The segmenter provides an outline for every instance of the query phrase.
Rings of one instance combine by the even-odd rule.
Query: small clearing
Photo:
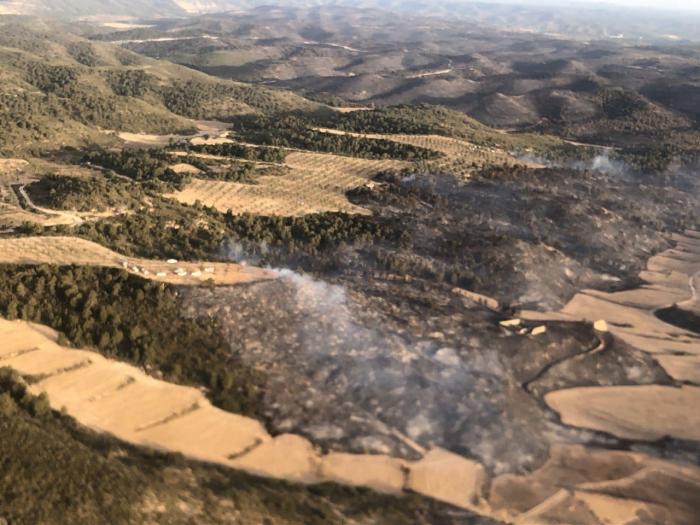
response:
[[[33,264],[78,265],[120,268],[146,279],[180,285],[201,285],[209,281],[219,285],[233,285],[277,278],[274,272],[258,268],[231,263],[201,262],[181,262],[169,263],[165,261],[143,259],[123,256],[98,244],[75,237],[59,237],[38,236],[0,239],[0,264]]]
[[[229,142],[229,139],[226,138],[230,125],[219,121],[203,120],[192,122],[193,127],[196,127],[197,132],[190,135],[168,134],[162,135],[141,133],[121,132],[108,131],[107,133],[114,134],[125,143],[125,147],[139,148],[162,147],[166,146],[172,141],[177,141],[190,140],[194,144],[217,144]]]

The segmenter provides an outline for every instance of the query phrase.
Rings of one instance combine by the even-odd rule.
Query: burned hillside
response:
[[[559,167],[536,169],[520,167],[488,167],[467,180],[448,173],[434,173],[419,169],[381,173],[371,184],[349,192],[351,202],[372,210],[373,217],[336,222],[331,234],[316,242],[316,235],[294,236],[294,225],[277,230],[277,235],[262,237],[254,232],[263,225],[235,229],[238,258],[254,257],[257,262],[300,269],[353,284],[372,276],[421,282],[421,286],[447,288],[456,286],[493,296],[502,303],[554,308],[562,305],[578,288],[618,289],[638,283],[637,275],[651,255],[668,247],[665,234],[698,224],[698,183],[690,172],[640,174],[614,163],[595,161],[583,169]],[[355,234],[342,233],[349,225]]]

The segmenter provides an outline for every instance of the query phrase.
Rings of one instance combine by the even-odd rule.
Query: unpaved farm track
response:
[[[267,270],[231,263],[189,262],[179,262],[171,265],[165,261],[151,260],[124,256],[95,243],[75,237],[33,236],[35,237],[5,238],[0,240],[0,263],[16,264],[82,265],[121,268],[131,273],[147,279],[181,285],[199,285],[211,280],[214,284],[227,285],[246,283],[276,278],[276,273]]]
[[[33,203],[26,190],[26,185],[17,186],[17,191],[21,199],[30,210],[36,213],[45,215],[55,224],[60,224],[64,225],[77,226],[83,223],[84,221],[80,214],[73,212],[67,212],[56,210],[52,210],[40,207]]]

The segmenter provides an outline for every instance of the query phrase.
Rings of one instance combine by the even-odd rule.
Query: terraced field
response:
[[[47,392],[53,409],[62,409],[82,423],[132,443],[185,454],[190,457],[262,475],[304,483],[331,481],[390,493],[415,492],[510,524],[577,523],[585,524],[622,523],[666,523],[693,525],[697,519],[700,469],[632,451],[598,448],[563,442],[552,444],[547,461],[532,473],[491,475],[480,463],[444,449],[415,447],[419,459],[411,460],[378,454],[323,453],[305,438],[295,434],[270,435],[259,421],[214,408],[199,390],[154,379],[139,369],[89,351],[63,348],[57,342],[57,334],[42,325],[0,320],[0,366],[8,366],[38,379],[31,387],[32,393]],[[606,331],[657,358],[671,376],[681,381],[697,381],[698,341],[693,335],[654,318],[655,308],[671,299],[682,307],[697,306],[695,283],[700,266],[700,233],[692,232],[676,238],[677,247],[652,258],[643,276],[650,284],[636,290],[609,294],[590,292],[578,295],[559,314],[522,312],[522,317],[532,319],[595,320],[603,344],[592,352],[605,352]],[[615,435],[649,442],[664,436],[698,440],[696,407],[700,397],[700,389],[694,386],[622,385],[555,390],[544,396],[547,403],[570,425],[605,431]],[[7,258],[9,251],[53,245],[37,237],[21,245],[0,244],[0,255]],[[80,251],[81,243],[59,240],[52,253],[55,258],[70,258],[66,250]],[[105,252],[84,245],[82,262]],[[549,370],[571,364],[565,360]],[[669,362],[682,358],[687,362]]]
[[[349,202],[344,194],[349,190],[364,185],[375,175],[384,170],[401,168],[407,163],[391,160],[371,160],[308,152],[293,152],[288,155],[285,164],[291,170],[283,176],[263,176],[258,179],[258,185],[196,179],[183,190],[167,196],[187,204],[193,204],[198,201],[205,205],[213,207],[223,212],[230,210],[237,214],[246,213],[265,215],[298,216],[317,212],[336,211],[361,214],[367,211]]]
[[[387,140],[410,145],[435,151],[445,154],[446,158],[443,162],[459,163],[479,166],[499,164],[507,165],[522,164],[533,167],[542,167],[539,164],[518,159],[502,149],[491,147],[479,146],[464,140],[437,135],[389,134],[372,134],[354,133],[324,128],[317,129],[326,133],[346,135],[371,139]]]
[[[154,379],[135,367],[103,357],[95,352],[64,348],[57,343],[57,334],[44,326],[23,322],[11,322],[0,319],[0,337],[5,343],[0,350],[0,366],[10,366],[23,374],[40,378],[30,389],[36,393],[46,392],[54,409],[64,410],[85,425],[104,431],[131,443],[182,453],[194,458],[251,472],[260,475],[305,483],[332,481],[349,485],[368,486],[385,493],[398,493],[405,489],[421,492],[471,509],[479,502],[484,478],[483,468],[477,463],[440,449],[432,449],[419,461],[411,462],[389,456],[334,453],[323,454],[304,438],[289,433],[272,437],[259,421],[214,408],[199,390]],[[446,472],[459,483],[452,487],[441,487],[440,478]]]
[[[196,179],[183,190],[167,196],[187,204],[201,203],[224,212],[230,210],[234,213],[248,213],[266,215],[298,216],[306,214],[331,211],[338,211],[361,214],[367,211],[347,201],[346,191],[365,184],[380,171],[407,167],[410,163],[391,160],[371,160],[335,155],[297,151],[288,154],[285,164],[291,171],[283,177],[261,177],[256,185]],[[437,151],[444,154],[444,158],[433,162],[436,168],[448,167],[453,171],[466,177],[477,167],[495,164],[513,165],[522,164],[539,167],[536,163],[521,161],[501,149],[478,146],[462,140],[434,135],[402,135],[350,134],[373,139],[384,139]],[[345,133],[335,130],[324,130],[329,133]]]
[[[52,237],[39,236],[31,237],[0,239],[0,263],[9,264],[39,264],[96,266],[120,268],[139,276],[156,281],[182,285],[200,285],[209,281],[219,285],[228,285],[252,282],[275,278],[275,273],[267,270],[230,263],[190,262],[172,262],[143,259],[123,256],[95,243],[75,237]]]
[[[696,286],[700,273],[700,232],[689,231],[684,235],[673,236],[677,246],[651,258],[640,276],[647,284],[635,289],[609,293],[593,290],[582,290],[560,312],[550,313],[523,311],[521,317],[531,320],[580,320],[601,323],[617,338],[635,348],[652,356],[676,384],[672,386],[627,384],[593,387],[580,387],[550,392],[545,397],[546,404],[561,415],[563,422],[571,425],[606,432],[621,438],[652,441],[668,437],[691,440],[700,440],[700,416],[695,408],[700,401],[700,344],[696,333],[667,323],[657,317],[656,312],[664,306],[673,305],[684,310],[696,310],[698,303]]]

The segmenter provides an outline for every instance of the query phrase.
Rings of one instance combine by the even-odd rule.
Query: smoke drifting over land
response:
[[[265,373],[262,415],[273,433],[302,433],[324,449],[389,454],[413,458],[421,447],[441,446],[483,462],[492,473],[528,470],[543,461],[551,443],[561,439],[583,443],[601,437],[563,427],[542,410],[541,395],[585,380],[592,385],[611,377],[653,382],[661,376],[652,361],[615,349],[595,363],[579,362],[574,375],[566,366],[541,374],[551,364],[585,352],[599,344],[589,328],[577,324],[549,325],[546,335],[534,337],[498,328],[499,315],[453,292],[455,285],[497,297],[502,303],[519,302],[542,308],[559,308],[578,288],[619,286],[633,280],[650,254],[668,246],[659,230],[692,219],[694,197],[656,176],[642,176],[609,153],[570,166],[531,170],[485,170],[466,183],[444,173],[384,174],[374,188],[352,194],[352,201],[375,211],[374,219],[406,233],[401,242],[337,246],[305,258],[303,246],[291,255],[282,245],[255,245],[243,240],[229,242],[226,253],[232,260],[273,266],[280,279],[233,289],[188,290],[183,298],[190,316],[206,313],[216,318],[226,332],[234,355]],[[333,271],[304,270],[307,261],[332,261]],[[666,203],[674,201],[691,215],[682,217]]]
[[[329,283],[289,270],[279,270],[278,281],[228,289],[188,290],[184,297],[190,315],[204,312],[217,318],[228,334],[233,351],[245,361],[266,371],[264,415],[273,432],[299,432],[326,449],[391,454],[415,459],[424,446],[439,445],[480,460],[496,473],[529,467],[542,462],[550,439],[559,433],[540,417],[537,401],[520,390],[519,383],[530,373],[523,344],[534,351],[548,340],[529,342],[504,336],[477,304],[447,294],[430,298],[444,305],[428,316],[413,299],[407,302],[403,289],[378,282],[362,289]],[[563,353],[572,353],[589,344],[585,330],[572,336],[556,335]]]

